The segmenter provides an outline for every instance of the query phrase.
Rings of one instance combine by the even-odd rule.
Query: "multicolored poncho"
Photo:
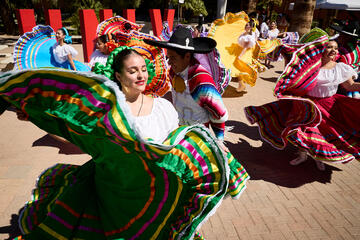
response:
[[[199,63],[195,61],[189,66],[188,71],[188,77],[189,91],[193,99],[199,106],[203,108],[209,113],[209,117],[210,121],[202,124],[210,125],[214,132],[216,137],[221,140],[225,139],[224,138],[225,126],[225,121],[227,120],[228,114],[227,110],[222,100],[221,95],[217,89],[213,79],[210,73],[203,67]],[[174,72],[173,71],[169,72],[172,79],[174,76]],[[192,119],[193,124],[197,122],[197,119]]]

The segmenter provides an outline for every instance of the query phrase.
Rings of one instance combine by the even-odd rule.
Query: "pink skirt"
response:
[[[286,145],[289,142],[298,147],[307,151],[316,160],[335,162],[347,162],[354,159],[360,160],[360,100],[336,94],[335,96],[324,98],[315,98],[311,97],[310,99],[288,98],[256,107],[251,106],[244,108],[248,119],[252,123],[257,123],[259,127],[260,133],[263,139],[268,142],[276,148],[283,149]]]

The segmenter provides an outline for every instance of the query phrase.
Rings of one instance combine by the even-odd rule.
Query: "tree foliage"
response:
[[[191,10],[195,16],[199,16],[201,13],[203,16],[207,16],[208,14],[203,0],[185,0],[184,3],[185,4],[182,4],[183,7],[188,10]],[[178,0],[171,0],[171,2],[174,6],[178,6],[179,2]]]
[[[138,8],[142,2],[142,0],[130,0],[132,1],[126,0],[103,0],[103,5],[108,7],[114,10],[117,10],[129,8]]]
[[[36,16],[36,22],[39,24],[45,24],[45,13],[47,9],[61,9],[63,20],[63,24],[66,26],[71,25],[73,31],[70,32],[73,34],[79,34],[80,29],[79,10],[82,9],[94,9],[97,15],[98,15],[100,9],[113,9],[114,13],[121,14],[123,9],[130,8],[141,8],[142,5],[147,8],[159,8],[163,9],[171,7],[177,8],[180,0],[152,0],[148,1],[142,0],[101,0],[103,1],[95,0],[2,0],[6,2],[0,12],[0,16],[2,20],[4,30],[10,34],[15,34],[14,30],[15,26],[11,26],[10,22],[14,22],[15,14],[15,9],[34,9]],[[204,17],[208,15],[204,2],[204,0],[185,0],[182,6],[190,16],[199,16],[201,13]]]
[[[257,4],[257,8],[258,7],[265,9],[269,8],[271,6],[280,6],[282,4],[282,0],[258,0]]]
[[[73,11],[72,9],[73,14],[67,19],[63,22],[71,24],[71,28],[74,29],[70,32],[73,34],[79,34],[80,32],[80,25],[79,10],[84,9],[94,9],[97,16],[98,18],[99,16],[99,10],[103,9],[103,6],[100,1],[94,0],[75,0],[75,3],[71,6],[73,6]]]

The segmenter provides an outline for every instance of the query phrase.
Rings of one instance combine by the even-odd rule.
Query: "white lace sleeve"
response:
[[[64,53],[67,55],[71,54],[73,58],[77,56],[78,54],[78,52],[71,46],[67,44],[65,45],[63,45]]]
[[[252,48],[255,44],[255,33],[252,33],[252,35],[244,34],[240,35],[238,39],[238,43],[241,47],[246,48]]]

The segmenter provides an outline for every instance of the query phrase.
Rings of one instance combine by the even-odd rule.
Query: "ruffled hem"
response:
[[[353,159],[360,159],[360,126],[356,127],[356,123],[350,125],[344,123],[345,119],[340,122],[333,117],[343,111],[340,110],[332,111],[331,115],[323,108],[314,103],[312,100],[306,99],[285,98],[278,101],[270,103],[257,107],[245,107],[245,113],[250,123],[257,123],[261,137],[267,142],[277,149],[284,149],[288,141],[299,148],[306,150],[315,160],[331,162],[347,162]],[[335,109],[347,109],[347,113],[354,112],[359,108],[360,100],[347,98],[344,96],[337,96],[335,100],[337,105]],[[352,121],[343,114],[340,118],[346,118],[347,122]],[[344,104],[347,106],[340,107]]]
[[[33,28],[32,32],[28,32],[21,36],[15,45],[13,54],[15,66],[14,67],[15,70],[30,69],[45,67],[56,67],[68,69],[72,69],[68,61],[65,61],[59,64],[55,59],[55,57],[52,48],[57,43],[53,29],[49,26],[38,25]],[[90,67],[84,64],[78,61],[74,60],[74,63],[77,71],[90,71]]]
[[[44,130],[63,137],[94,157],[91,161],[81,167],[60,164],[46,171],[39,179],[34,195],[34,201],[29,202],[20,219],[23,231],[29,238],[38,239],[58,238],[62,236],[69,238],[99,239],[112,238],[130,238],[187,239],[191,238],[201,224],[213,213],[227,194],[238,196],[245,187],[245,183],[248,178],[245,170],[239,165],[228,161],[207,128],[200,126],[181,127],[174,131],[163,144],[152,142],[142,138],[137,130],[124,96],[113,81],[92,73],[79,73],[57,70],[40,69],[34,70],[9,72],[0,79],[0,95],[18,107],[22,106],[31,121]]]

